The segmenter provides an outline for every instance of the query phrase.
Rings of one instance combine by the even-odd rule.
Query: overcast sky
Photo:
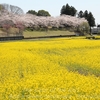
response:
[[[91,11],[95,18],[96,24],[98,24],[96,23],[100,24],[100,0],[0,0],[0,3],[5,3],[17,6],[21,8],[25,13],[29,10],[36,10],[34,11],[43,10],[41,9],[48,11],[51,15],[52,16],[58,16],[60,15],[60,11],[63,5],[66,5],[68,3],[69,5],[75,7],[79,12],[80,10],[84,11],[86,10]]]

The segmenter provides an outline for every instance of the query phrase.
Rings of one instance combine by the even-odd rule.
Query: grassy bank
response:
[[[54,36],[67,35],[74,35],[75,33],[74,32],[64,31],[46,31],[48,32],[44,31],[24,31],[24,34],[23,32],[24,37],[34,37],[47,36]]]

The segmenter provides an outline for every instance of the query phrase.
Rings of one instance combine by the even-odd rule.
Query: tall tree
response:
[[[78,14],[79,19],[80,18],[85,17],[83,15],[83,11],[81,10]]]
[[[64,5],[62,6],[61,11],[61,15],[65,14],[68,15],[75,16],[77,11],[73,6],[69,6],[69,4],[66,4],[66,6]]]
[[[60,15],[65,14],[66,14],[65,10],[66,12],[66,7],[67,6],[63,5],[60,13],[62,14]]]
[[[92,13],[90,12],[89,11],[88,18],[89,19],[87,19],[90,26],[91,27],[95,26],[95,18],[94,18]]]
[[[83,15],[84,18],[88,20],[88,11],[86,10]]]
[[[77,11],[72,5],[70,9],[71,9],[71,15],[74,16],[75,16]]]

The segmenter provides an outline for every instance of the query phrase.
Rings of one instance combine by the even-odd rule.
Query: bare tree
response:
[[[24,14],[23,10],[20,8],[19,7],[7,4],[0,4],[2,8],[3,8],[9,12],[11,12],[11,13],[20,15]]]

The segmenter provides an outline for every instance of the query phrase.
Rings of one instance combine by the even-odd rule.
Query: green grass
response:
[[[96,39],[100,39],[100,35],[96,35],[95,37]]]
[[[75,33],[74,32],[64,31],[47,31],[49,32],[43,31],[24,31],[23,35],[25,36],[23,37],[34,37],[47,36],[53,36],[66,35],[74,35]]]

